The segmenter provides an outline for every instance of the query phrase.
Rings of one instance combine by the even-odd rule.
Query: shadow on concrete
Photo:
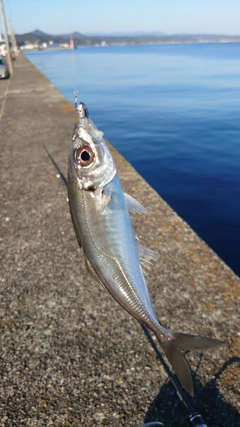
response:
[[[189,398],[196,411],[202,415],[204,421],[208,427],[228,427],[226,426],[236,427],[240,427],[240,415],[236,408],[224,401],[224,397],[220,392],[216,386],[217,381],[225,370],[231,365],[236,363],[240,364],[240,357],[233,357],[223,364],[223,365],[215,377],[204,386],[196,379],[196,373],[194,374],[195,396],[194,398]],[[158,394],[149,407],[145,416],[144,421],[145,422],[161,421],[167,427],[185,427],[190,426],[189,415],[187,410],[184,405],[179,399],[172,385],[171,381],[167,381],[161,388]]]

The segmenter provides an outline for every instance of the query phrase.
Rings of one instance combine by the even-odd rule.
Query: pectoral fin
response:
[[[135,199],[131,196],[126,193],[124,193],[125,198],[127,206],[130,212],[137,213],[143,213],[148,214],[148,211]]]

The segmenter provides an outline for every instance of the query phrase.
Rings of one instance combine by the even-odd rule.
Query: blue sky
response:
[[[240,35],[240,0],[139,0],[14,0],[3,0],[7,19],[13,22],[14,31],[19,34],[39,29],[47,33],[54,34],[76,31],[83,33],[92,32],[105,32],[110,33],[116,31],[128,32],[133,31],[161,31],[167,34],[184,33],[192,34],[197,33],[219,34]]]

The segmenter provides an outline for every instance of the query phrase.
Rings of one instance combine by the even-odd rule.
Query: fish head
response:
[[[103,136],[103,132],[99,131],[88,116],[84,116],[83,118],[80,117],[79,122],[75,126],[72,139],[69,163],[68,179],[75,181],[79,189],[94,191],[98,189],[103,189],[105,185],[112,181],[113,178],[117,172],[116,166],[106,142]]]

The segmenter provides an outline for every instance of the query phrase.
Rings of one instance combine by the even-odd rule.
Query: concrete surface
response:
[[[16,62],[14,74],[10,81],[0,81],[0,99],[3,112],[1,119],[1,158],[0,214],[1,228],[0,321],[1,335],[0,371],[0,426],[109,426],[113,427],[128,426],[136,427],[147,421],[160,420],[168,426],[188,426],[188,413],[180,401],[139,325],[115,303],[104,289],[87,275],[82,255],[74,235],[66,199],[66,190],[43,146],[45,146],[61,170],[66,175],[68,151],[74,124],[77,118],[73,107],[21,53]],[[142,243],[159,252],[159,260],[150,270],[147,281],[155,310],[163,325],[186,332],[212,336],[225,340],[227,344],[226,348],[204,353],[201,359],[199,353],[190,353],[188,359],[194,372],[196,395],[192,402],[203,417],[208,427],[240,426],[240,396],[239,364],[240,334],[239,311],[240,280],[191,229],[171,209],[118,153],[112,149],[124,188],[150,211],[150,216],[134,215],[133,220],[135,230]],[[1,95],[7,89],[5,104]]]

